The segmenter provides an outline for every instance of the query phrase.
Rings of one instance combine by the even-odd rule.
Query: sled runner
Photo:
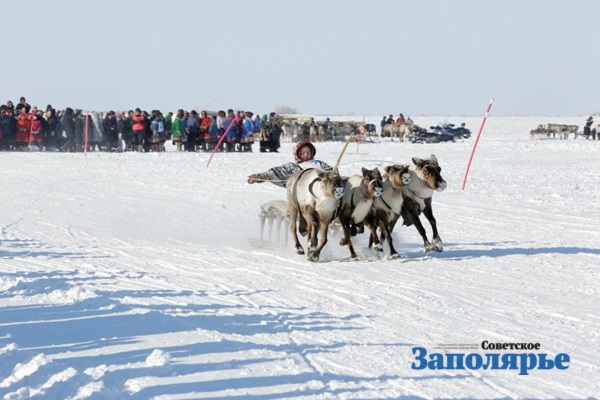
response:
[[[284,200],[273,200],[262,204],[261,203],[259,216],[260,224],[260,239],[248,239],[250,245],[258,248],[275,249],[280,247],[287,246],[290,219],[288,207],[288,202]],[[337,234],[341,229],[341,225],[337,219],[329,227],[330,233]],[[281,239],[281,232],[282,226],[284,230],[283,241]],[[265,222],[268,228],[265,236]],[[275,225],[275,236],[273,236],[273,229]]]
[[[283,245],[286,245],[288,237],[288,229],[290,217],[288,207],[288,202],[283,200],[274,200],[261,204],[259,217],[260,219],[260,241],[262,242],[273,243],[272,236],[274,224],[276,228],[276,237],[274,243],[276,244],[280,243],[281,227],[282,223],[285,221],[284,231],[285,229]],[[264,234],[265,222],[267,222],[268,228],[267,241],[264,240]]]

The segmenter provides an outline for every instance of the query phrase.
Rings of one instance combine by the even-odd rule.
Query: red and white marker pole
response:
[[[208,160],[206,167],[208,168],[215,153],[221,145],[229,131],[233,126],[234,124],[238,123],[239,120],[237,115],[228,127],[223,134],[215,147],[212,152]]]
[[[465,174],[463,182],[460,190],[464,190],[469,171],[474,154],[480,137],[488,115],[492,106],[493,102],[494,99],[492,98],[488,106],[481,125],[477,136],[471,153]]]

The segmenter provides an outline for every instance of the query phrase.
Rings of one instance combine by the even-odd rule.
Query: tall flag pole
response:
[[[484,118],[481,125],[477,136],[470,156],[465,174],[464,179],[462,183],[461,190],[464,190],[466,183],[471,164],[476,148],[482,132],[484,126],[489,112],[492,106],[493,102],[494,99],[492,98],[489,104],[485,113]]]

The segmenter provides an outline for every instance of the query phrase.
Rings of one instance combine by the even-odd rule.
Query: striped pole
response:
[[[466,183],[471,164],[477,145],[480,137],[488,115],[492,106],[493,102],[494,99],[492,98],[489,104],[485,113],[484,118],[481,125],[477,136],[470,156],[465,174],[464,179],[462,183],[461,190],[464,190]]]
[[[227,129],[223,134],[215,147],[212,152],[207,163],[207,168],[208,168],[215,153],[218,149],[222,143],[232,126],[238,122],[239,120],[237,116],[236,116]]]

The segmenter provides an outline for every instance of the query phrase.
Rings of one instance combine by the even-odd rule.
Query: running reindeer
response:
[[[424,242],[424,249],[425,253],[432,251],[443,252],[443,243],[438,233],[436,221],[433,215],[432,206],[432,198],[434,191],[443,191],[448,185],[441,175],[441,168],[435,155],[432,153],[428,159],[411,158],[415,167],[410,169],[410,183],[404,187],[402,193],[404,200],[401,211],[401,215],[403,219],[403,225],[410,226],[414,224]],[[431,225],[433,233],[432,242],[429,242],[425,229],[422,224],[419,217],[422,212]],[[396,217],[391,224],[389,230],[391,233],[400,215],[396,215]]]
[[[358,259],[351,241],[351,236],[355,236],[357,232],[357,225],[362,225],[364,220],[372,213],[372,209],[374,198],[380,196],[384,189],[382,185],[382,177],[378,168],[371,170],[362,167],[362,175],[353,175],[345,180],[345,188],[340,207],[339,217],[343,230],[343,235],[339,244],[348,246],[352,259]]]
[[[393,222],[400,215],[403,204],[403,189],[408,185],[411,180],[411,176],[408,165],[396,164],[384,168],[385,173],[382,185],[383,190],[380,196],[376,197],[373,201],[373,213],[366,218],[365,222],[371,233],[369,241],[369,247],[373,247],[378,251],[383,251],[383,247],[377,234],[377,227],[379,227],[381,232],[381,241],[387,240],[390,248],[390,258],[397,258],[399,256],[393,245],[390,226],[393,226]]]
[[[308,235],[308,260],[315,262],[319,260],[321,250],[327,242],[328,225],[336,218],[336,212],[344,192],[343,184],[336,167],[331,171],[324,171],[317,169],[308,169],[295,172],[287,181],[288,206],[290,213],[290,229],[294,243],[295,249],[298,254],[306,254],[298,239],[298,229],[303,237]],[[320,242],[318,237],[320,233]]]

